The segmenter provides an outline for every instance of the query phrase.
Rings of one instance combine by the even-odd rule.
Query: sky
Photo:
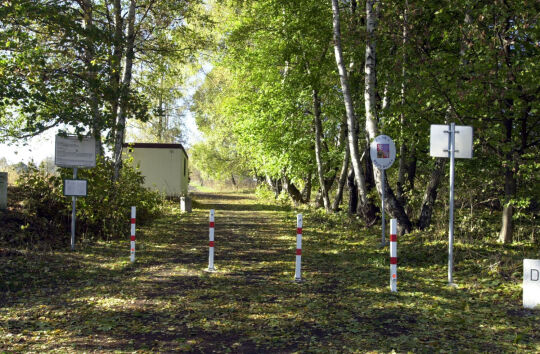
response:
[[[12,145],[0,143],[0,159],[5,157],[9,165],[20,162],[28,163],[32,161],[37,164],[49,157],[54,158],[55,144],[55,135],[59,132],[57,128],[46,131],[38,136],[30,139],[25,143],[12,144]],[[185,125],[187,129],[186,135],[187,139],[187,144],[186,148],[191,146],[198,141],[202,140],[202,136],[196,125],[195,120],[190,111],[185,116]]]
[[[55,135],[59,132],[57,128],[46,131],[38,136],[31,139],[23,143],[13,144],[6,144],[0,143],[0,159],[5,158],[9,164],[15,164],[19,162],[28,163],[32,161],[37,164],[49,157],[54,158],[55,142]],[[187,80],[186,86],[183,90],[185,100],[189,100],[194,94],[206,75],[213,67],[209,64],[204,64],[199,72]],[[188,111],[185,115],[185,126],[187,130],[185,135],[187,140],[186,148],[188,148],[197,142],[203,140],[202,134],[198,129],[196,125],[195,119],[192,113]]]

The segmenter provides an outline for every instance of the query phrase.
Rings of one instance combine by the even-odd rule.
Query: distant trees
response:
[[[204,41],[194,26],[205,21],[198,1],[108,0],[91,0],[39,1],[12,0],[2,2],[0,9],[0,135],[1,140],[23,138],[35,135],[60,124],[67,125],[76,134],[90,134],[96,137],[97,151],[102,152],[102,142],[113,148],[116,177],[121,164],[121,151],[128,117],[146,121],[153,115],[148,112],[158,110],[178,97],[177,93],[165,95],[160,88],[166,80],[179,79],[174,71],[162,69],[158,72],[164,80],[154,80],[156,63],[171,63],[176,67],[189,61]],[[161,103],[155,104],[158,97]]]
[[[428,154],[429,125],[450,122],[473,126],[475,137],[475,159],[459,163],[458,176],[463,188],[475,190],[468,194],[471,208],[498,200],[502,213],[500,242],[512,242],[512,224],[517,215],[523,219],[525,209],[530,211],[529,220],[533,220],[538,213],[540,167],[533,157],[539,153],[540,119],[538,115],[538,48],[537,16],[539,5],[533,2],[503,1],[460,1],[449,3],[429,1],[333,1],[326,3],[310,0],[287,2],[265,0],[214,4],[221,20],[219,40],[213,51],[213,67],[223,78],[217,82],[211,73],[207,78],[216,84],[212,91],[202,89],[195,102],[213,102],[208,106],[199,105],[197,118],[210,114],[228,133],[205,131],[216,141],[235,141],[230,146],[262,180],[291,182],[291,197],[299,202],[296,191],[308,186],[318,187],[320,205],[328,209],[328,191],[341,189],[336,175],[349,165],[354,181],[348,194],[358,192],[358,210],[367,224],[372,223],[376,214],[375,190],[386,189],[388,210],[406,231],[416,227],[428,229],[439,190],[446,187],[444,160],[431,159]],[[388,171],[387,185],[381,185],[381,174],[370,165],[368,149],[369,141],[381,133],[393,136],[399,152],[396,166]],[[340,137],[344,130],[349,144],[341,144]]]
[[[192,150],[202,171],[227,179],[235,173],[251,173],[270,184],[276,193],[285,190],[296,203],[313,202],[331,212],[338,209],[347,182],[350,213],[358,213],[367,225],[377,221],[380,194],[384,188],[389,213],[398,219],[403,231],[430,228],[435,207],[445,207],[438,197],[446,190],[445,162],[428,157],[429,125],[450,122],[474,126],[475,148],[473,160],[459,162],[456,179],[467,192],[466,202],[471,211],[487,207],[501,211],[499,240],[505,244],[513,241],[514,221],[537,223],[540,195],[540,166],[537,160],[540,143],[538,39],[539,2],[507,0],[484,1],[380,0],[215,1],[93,0],[33,1],[5,0],[0,7],[0,140],[24,138],[62,124],[80,134],[93,134],[101,151],[102,142],[114,150],[116,175],[121,164],[121,148],[128,119],[147,122],[140,127],[157,141],[178,139],[182,129],[176,118],[185,107],[178,107],[179,87],[186,77],[185,62],[211,62],[212,70],[194,96],[190,107],[207,139]],[[369,159],[369,143],[378,133],[394,137],[399,153],[396,165],[387,171],[386,184]]]

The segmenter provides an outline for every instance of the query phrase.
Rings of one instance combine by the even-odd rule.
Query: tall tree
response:
[[[357,123],[352,96],[351,97],[348,75],[343,57],[343,50],[341,44],[340,13],[338,0],[332,0],[334,49],[336,61],[339,74],[343,98],[347,116],[348,138],[351,162],[354,172],[354,177],[358,187],[361,212],[368,223],[372,223],[375,221],[374,208],[367,196],[367,190],[364,173],[361,168],[361,163],[360,154],[358,146]]]

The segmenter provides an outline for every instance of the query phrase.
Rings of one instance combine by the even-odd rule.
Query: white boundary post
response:
[[[210,209],[209,220],[209,260],[208,271],[215,271],[214,264],[214,213],[214,209]]]
[[[130,261],[133,262],[135,261],[135,242],[136,238],[135,234],[136,226],[136,207],[132,205],[131,210],[131,221],[130,219],[131,225],[131,231],[130,252]]]
[[[295,281],[299,282],[302,281],[301,274],[301,266],[302,244],[302,231],[303,221],[302,214],[297,214],[297,229],[296,252],[296,258],[295,277]]]
[[[397,292],[397,219],[391,219],[390,222],[390,288],[391,292]]]

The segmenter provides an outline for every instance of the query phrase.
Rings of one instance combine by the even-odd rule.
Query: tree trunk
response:
[[[135,32],[134,28],[136,7],[135,0],[131,0],[127,19],[128,23],[128,29],[126,41],[126,52],[125,63],[122,81],[120,89],[120,93],[117,120],[114,153],[114,181],[118,180],[119,174],[122,164],[122,151],[125,134],[127,109],[128,105],[130,88],[132,76],[132,70],[134,55]]]
[[[509,244],[513,242],[513,214],[514,208],[510,201],[515,194],[516,188],[516,182],[513,171],[509,168],[505,168],[505,203],[503,207],[502,220],[502,224],[498,240],[501,243],[505,244]]]
[[[366,0],[366,28],[367,32],[365,62],[365,75],[364,96],[366,116],[366,131],[370,140],[374,139],[378,135],[377,122],[378,122],[376,108],[376,51],[375,40],[377,15],[375,12],[374,6],[377,0]],[[383,174],[385,172],[374,167],[374,177],[379,195],[382,195],[383,187],[385,192],[385,204],[390,215],[398,220],[398,229],[400,234],[411,232],[412,227],[411,223],[402,205],[398,201],[388,183],[385,177],[383,186]]]
[[[312,172],[310,171],[308,175],[305,179],[304,187],[301,193],[303,198],[306,203],[309,203],[311,199],[312,179]]]
[[[440,183],[442,175],[443,176],[447,158],[438,158],[435,162],[435,166],[431,174],[430,180],[426,188],[424,195],[419,218],[418,222],[418,226],[420,230],[425,230],[430,226],[432,217],[433,208],[437,197],[438,190]]]
[[[347,182],[349,193],[349,204],[348,209],[350,214],[353,215],[357,213],[358,199],[358,191],[356,183],[354,176],[354,170],[352,166],[351,165],[347,178]]]
[[[407,178],[409,186],[408,187],[409,190],[414,190],[415,188],[415,179],[416,175],[417,165],[418,158],[416,154],[416,147],[417,146],[413,145],[407,162]]]
[[[341,203],[343,196],[344,187],[347,180],[349,165],[350,155],[348,145],[345,149],[345,154],[342,165],[339,177],[338,185],[338,189],[332,207],[333,211],[338,211],[340,203]]]
[[[320,102],[317,90],[314,89],[312,92],[313,106],[314,111],[315,133],[315,154],[317,166],[317,170],[320,186],[320,190],[323,204],[326,212],[331,212],[331,209],[329,197],[324,177],[324,168],[321,153],[322,127],[320,106]]]
[[[338,169],[334,170],[332,175],[328,178],[324,179],[324,184],[327,191],[331,189],[334,182],[337,176],[337,170]],[[323,196],[321,190],[321,188],[319,188],[317,194],[315,198],[315,204],[316,208],[320,208],[324,207]]]
[[[398,175],[398,179],[396,185],[396,196],[399,201],[403,204],[405,203],[404,193],[405,177],[406,167],[407,169],[406,162],[406,155],[407,151],[406,146],[406,142],[404,136],[403,118],[402,120],[401,129],[401,135],[402,137],[399,152]]]
[[[275,198],[277,199],[281,191],[281,187],[279,184],[279,180],[274,180],[268,175],[266,175],[266,181],[267,183],[275,194]]]
[[[359,191],[358,195],[362,208],[361,213],[367,224],[371,224],[376,220],[375,209],[373,205],[368,199],[364,175],[361,169],[361,164],[358,143],[358,137],[356,129],[356,118],[354,110],[353,101],[350,92],[348,77],[343,58],[343,53],[341,45],[341,40],[340,21],[338,0],[332,0],[334,49],[340,80],[347,118],[348,134],[348,140],[351,158],[351,163],[354,170],[354,175]]]
[[[343,197],[343,193],[346,181],[349,168],[350,155],[350,151],[347,142],[347,132],[346,115],[341,125],[340,134],[340,147],[345,150],[342,166],[340,171],[338,183],[338,187],[334,201],[332,207],[332,211],[338,211],[341,202]]]
[[[96,156],[102,156],[103,152],[101,138],[101,119],[99,107],[97,88],[98,84],[97,79],[97,71],[94,63],[95,53],[92,41],[87,40],[84,50],[85,50],[84,61],[85,65],[89,95],[89,100],[92,116],[92,134],[95,139]],[[93,23],[93,3],[89,0],[83,0],[81,3],[81,9],[83,13],[83,28],[88,31],[91,32],[94,26]]]
[[[282,178],[284,188],[297,206],[300,203],[304,203],[301,193],[297,188],[290,180],[287,176],[286,176]]]
[[[501,230],[500,231],[498,241],[504,244],[509,244],[513,242],[513,214],[514,208],[511,202],[515,197],[517,189],[517,183],[515,175],[517,171],[517,167],[514,160],[514,155],[513,151],[509,151],[505,157],[505,169],[504,199]],[[510,144],[512,139],[513,119],[503,118],[503,125],[505,129],[506,136],[505,137],[505,143]]]
[[[116,129],[120,91],[121,69],[122,61],[124,50],[124,39],[123,30],[124,20],[122,16],[122,7],[121,0],[113,0],[114,20],[113,51],[110,59],[111,81],[110,81],[112,97],[111,98],[111,125],[112,127],[109,135],[113,140],[116,136]]]
[[[404,190],[406,166],[407,154],[407,144],[408,142],[406,138],[405,116],[404,112],[405,106],[406,80],[406,72],[407,58],[406,49],[408,37],[408,0],[405,0],[405,7],[403,15],[403,32],[402,30],[403,38],[402,40],[403,48],[401,74],[401,90],[400,95],[401,103],[400,101],[402,111],[400,115],[400,133],[401,137],[399,153],[399,165],[398,180],[396,186],[396,196],[402,205],[405,205]]]

